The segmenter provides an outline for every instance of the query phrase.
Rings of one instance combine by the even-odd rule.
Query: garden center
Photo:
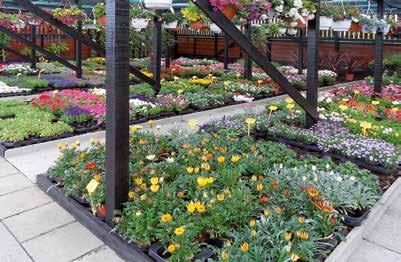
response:
[[[0,262],[135,261],[223,261],[266,262],[275,261],[382,262],[401,261],[401,59],[401,0],[142,0],[66,0],[52,1],[0,0]]]

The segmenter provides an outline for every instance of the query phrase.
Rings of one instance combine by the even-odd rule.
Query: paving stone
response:
[[[369,229],[367,234],[364,235],[364,238],[370,241],[379,245],[395,251],[401,254],[401,229],[400,218],[388,214],[384,214],[379,221],[374,227]]]
[[[33,185],[25,176],[20,173],[17,173],[17,174],[4,177],[0,178],[0,196],[8,193],[26,188]]]
[[[27,211],[15,216],[13,216],[3,221],[12,232],[19,241],[22,242],[44,233],[48,232],[56,228],[64,225],[73,221],[75,221],[73,217],[56,203],[53,202],[28,211]]]
[[[17,241],[10,233],[1,222],[0,225],[0,261],[3,262],[30,262],[32,261]]]
[[[53,262],[55,261],[60,262],[69,261],[78,258],[91,251],[103,245],[104,244],[79,223],[76,222],[60,228],[23,243],[23,245],[27,251],[33,258],[35,261],[46,262]]]
[[[114,262],[121,262],[125,261],[123,260],[112,250],[108,247],[104,246],[91,252],[78,259],[74,260],[74,262],[97,262],[101,261]]]
[[[1,196],[0,197],[0,220],[5,218],[34,208],[53,201],[49,197],[38,188],[36,186],[32,186],[23,190],[18,191]]]
[[[19,172],[14,166],[9,163],[5,161],[5,159],[0,157],[0,178],[6,176],[7,176],[18,173]]]
[[[367,241],[362,241],[361,244],[353,253],[347,260],[349,262],[397,262],[401,261],[401,254],[394,252],[374,244]]]

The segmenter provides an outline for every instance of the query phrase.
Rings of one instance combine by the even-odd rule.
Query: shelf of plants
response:
[[[214,121],[198,127],[196,121],[189,121],[190,127],[200,131],[192,134],[177,130],[167,137],[157,137],[152,134],[140,131],[138,126],[132,126],[130,137],[130,184],[129,199],[117,220],[113,235],[137,253],[141,250],[156,261],[186,261],[198,259],[206,259],[238,261],[323,261],[353,226],[359,225],[380,196],[391,184],[399,171],[400,155],[401,86],[386,86],[381,94],[374,95],[372,86],[364,84],[349,87],[340,87],[320,97],[319,110],[322,121],[310,129],[303,128],[305,116],[292,100],[266,105],[266,112],[256,114],[250,113]],[[75,207],[68,209],[74,214],[77,208],[88,215],[92,212],[99,218],[91,217],[100,223],[105,212],[105,147],[96,140],[89,149],[77,150],[78,144],[59,146],[63,154],[46,176],[40,176],[39,183],[45,191],[52,184],[54,189],[49,193],[65,206],[74,203]],[[363,170],[350,161],[363,165]],[[279,142],[267,141],[273,139]]]
[[[282,94],[280,88],[275,85],[266,74],[260,73],[259,69],[254,68],[254,80],[250,81],[244,80],[241,76],[242,65],[233,64],[230,71],[226,72],[222,69],[223,65],[211,60],[201,60],[179,59],[172,63],[172,67],[164,73],[160,94],[156,96],[151,86],[144,84],[131,86],[130,109],[131,109],[130,120],[131,124],[145,122],[149,120],[210,109],[244,102],[248,102],[276,95]],[[104,128],[105,114],[105,89],[94,89],[50,91],[42,93],[30,102],[16,101],[15,100],[0,102],[0,144],[3,153],[8,149],[58,139]],[[289,66],[282,66],[278,69],[287,76],[293,84],[300,88],[305,86],[305,74],[297,74],[298,70]],[[329,85],[336,82],[336,74],[330,71],[321,71],[321,85]]]

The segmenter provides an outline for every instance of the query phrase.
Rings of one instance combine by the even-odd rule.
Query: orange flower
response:
[[[272,184],[272,189],[277,189],[278,187],[278,182],[277,181],[273,181]]]
[[[312,198],[317,196],[319,195],[319,191],[311,186],[307,188],[307,190],[309,194]]]
[[[321,201],[317,203],[316,202],[316,207],[322,211],[322,212],[327,213],[331,213],[334,209],[332,204],[325,201]]]
[[[94,175],[94,179],[99,182],[101,179],[101,175],[97,173],[95,174]]]
[[[277,214],[280,214],[282,211],[283,210],[279,207],[275,207],[274,209]]]
[[[85,168],[87,170],[92,170],[96,168],[96,163],[92,162],[88,162]]]
[[[264,204],[268,203],[269,199],[267,196],[264,195],[259,198],[260,203]]]
[[[286,232],[285,231],[284,238],[286,241],[290,241],[292,237],[292,233],[290,232]]]
[[[306,231],[296,231],[296,233],[297,237],[298,237],[302,240],[307,240],[309,237],[309,233]]]

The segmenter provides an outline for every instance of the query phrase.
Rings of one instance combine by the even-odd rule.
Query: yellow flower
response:
[[[279,214],[282,212],[282,209],[279,207],[275,207],[275,211],[278,215]]]
[[[213,184],[214,182],[214,178],[212,177],[208,177],[207,180],[208,185],[209,184]]]
[[[258,185],[257,183],[256,189],[259,191],[263,190],[263,184],[259,183]]]
[[[174,244],[170,244],[168,247],[168,252],[173,253],[176,251],[176,246]]]
[[[153,185],[157,185],[159,182],[159,178],[157,177],[152,177],[151,180],[151,184]]]
[[[221,257],[223,261],[227,261],[229,258],[229,254],[225,251],[224,250],[221,254]]]
[[[297,253],[292,253],[290,258],[292,262],[293,261],[298,261],[300,259],[299,255],[295,254]]]
[[[196,208],[199,213],[204,213],[206,210],[206,208],[204,204],[199,202],[196,203]]]
[[[271,111],[274,111],[278,109],[278,107],[273,105],[271,107],[270,105],[268,109]]]
[[[266,209],[265,208],[264,212],[263,212],[265,217],[268,217],[270,215],[270,211]]]
[[[251,178],[252,181],[257,181],[257,176],[253,175]]]
[[[177,236],[179,236],[183,235],[185,231],[185,227],[183,226],[179,227],[177,227],[174,232]]]
[[[150,127],[152,127],[154,125],[155,121],[154,120],[150,120],[147,122]]]
[[[253,218],[251,221],[250,219],[249,225],[253,227],[254,226],[256,225],[256,222]]]
[[[302,240],[307,240],[309,237],[309,233],[305,231],[296,231],[296,233],[297,237],[298,237]]]
[[[292,103],[288,103],[290,104],[286,104],[288,105],[286,106],[288,110],[290,110],[294,108],[296,106]]]
[[[131,127],[130,130],[133,134],[134,133],[141,129],[142,127],[138,125],[135,125]]]
[[[134,191],[130,191],[128,194],[129,199],[131,199],[135,198],[135,192]]]
[[[151,189],[152,192],[157,192],[159,190],[160,186],[161,185],[155,184],[157,185],[151,185],[150,189]]]
[[[252,236],[256,236],[257,234],[256,230],[252,230],[251,233]]]
[[[206,162],[207,163],[202,163],[201,168],[202,168],[207,171],[209,171],[211,168],[210,164]]]
[[[225,197],[224,194],[219,194],[218,193],[217,198],[219,201],[224,201]]]
[[[339,107],[340,110],[343,111],[349,108],[348,107],[348,106],[341,104]]]
[[[199,177],[198,176],[197,181],[198,186],[203,187],[207,185],[208,183],[208,179],[204,177]]]
[[[196,205],[192,200],[191,202],[187,204],[187,209],[188,213],[192,214],[193,213],[194,213],[196,209]]]
[[[254,118],[246,118],[245,122],[249,125],[252,125],[256,123],[256,119]]]
[[[380,103],[381,102],[377,100],[373,100],[371,103],[373,104],[371,105],[379,105]]]
[[[304,216],[300,216],[298,219],[298,221],[301,225],[302,224],[305,222],[305,217]]]
[[[164,223],[167,223],[171,221],[172,220],[172,216],[168,213],[165,214],[164,213],[161,217],[161,221]]]
[[[198,125],[198,123],[196,119],[191,119],[188,121],[188,125],[193,129]]]
[[[246,243],[241,244],[241,251],[245,253],[249,251],[249,244],[245,242]]]
[[[292,237],[292,233],[290,232],[286,232],[285,231],[284,238],[286,241],[290,241]]]
[[[231,158],[231,162],[236,163],[239,161],[241,157],[238,155],[233,155]]]
[[[372,128],[372,124],[368,122],[364,121],[361,121],[360,123],[360,127],[367,129]]]
[[[194,170],[195,175],[196,174],[199,173],[200,169],[199,167],[195,167]]]
[[[221,156],[219,158],[218,156],[217,162],[221,164],[225,162],[225,157]]]
[[[286,103],[289,104],[293,103],[295,101],[291,98],[289,97],[285,99]]]
[[[189,174],[192,174],[194,170],[194,168],[192,167],[187,167],[187,169],[186,169]]]
[[[138,177],[136,178],[135,179],[135,184],[138,185],[139,185],[143,184],[143,182],[142,178]]]
[[[232,242],[229,240],[227,240],[225,244],[228,248],[229,247],[232,246]]]

